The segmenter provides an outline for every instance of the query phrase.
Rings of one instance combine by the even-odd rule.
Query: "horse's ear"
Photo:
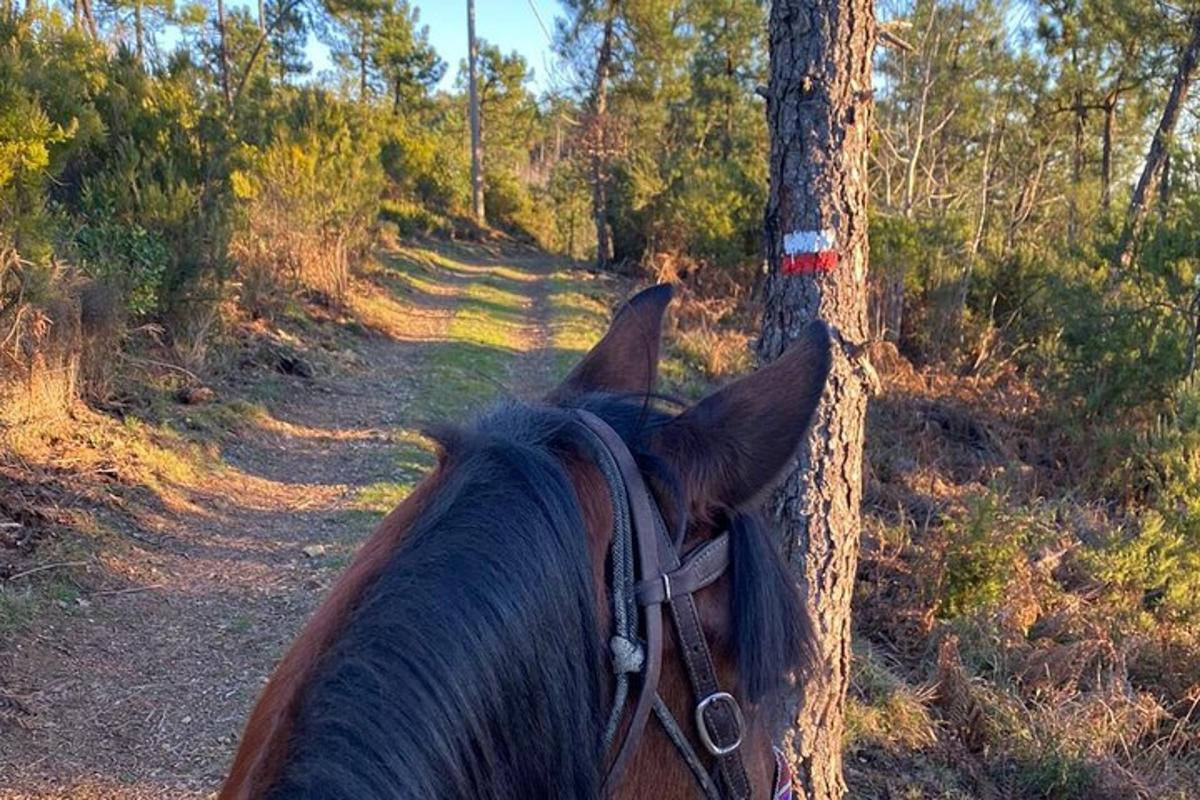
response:
[[[548,395],[548,401],[559,402],[571,396],[592,392],[605,392],[617,394],[647,394],[654,388],[657,374],[663,314],[673,295],[671,285],[660,284],[640,292],[623,305],[616,315],[608,331],[559,386]]]
[[[694,511],[742,506],[770,488],[791,459],[807,431],[822,394],[830,368],[830,331],[823,322],[810,323],[799,339],[776,361],[712,394],[662,427],[654,450],[675,467],[689,486]]]

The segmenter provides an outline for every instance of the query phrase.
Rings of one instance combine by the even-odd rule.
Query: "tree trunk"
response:
[[[1168,156],[1168,146],[1186,100],[1190,83],[1194,76],[1200,51],[1200,13],[1191,19],[1191,37],[1184,50],[1159,125],[1154,134],[1145,162],[1144,168],[1132,195],[1118,249],[1117,266],[1123,271],[1132,265],[1135,247],[1144,226],[1149,199],[1153,196]]]
[[[99,40],[99,34],[93,8],[90,0],[79,0],[79,6],[86,30],[93,40]],[[26,7],[28,13],[29,5],[27,2]]]
[[[370,18],[364,13],[360,19],[361,26],[358,59],[359,63],[360,103],[364,105],[368,102],[368,64],[369,60],[368,45]]]
[[[989,208],[991,182],[993,173],[992,158],[993,146],[996,136],[996,116],[994,107],[989,116],[989,127],[983,155],[979,204],[980,206],[975,231],[968,252],[972,260],[977,256],[981,248],[984,235],[986,230]],[[962,291],[965,298],[966,289]]]
[[[733,144],[733,106],[735,94],[734,70],[734,55],[729,48],[728,41],[729,16],[727,12],[722,18],[722,30],[725,36],[727,48],[725,54],[725,71],[726,83],[724,89],[724,112],[722,146],[722,157],[727,160],[731,157]]]
[[[478,88],[478,48],[475,35],[475,0],[467,0],[468,24],[469,105],[471,140],[471,164],[472,210],[476,223],[482,226],[485,222],[484,192],[482,179],[483,157]]]
[[[1082,90],[1076,90],[1073,95],[1073,137],[1071,181],[1071,192],[1068,207],[1068,240],[1073,246],[1078,239],[1079,219],[1078,201],[1079,197],[1079,188],[1082,182],[1085,161],[1084,152],[1086,112]]]
[[[610,262],[612,251],[607,224],[608,137],[607,132],[607,95],[618,0],[609,0],[608,11],[598,53],[592,101],[592,117],[596,126],[591,163],[593,195],[593,215],[595,223],[597,244],[596,261],[597,268],[606,268]]]
[[[770,190],[764,223],[769,263],[760,356],[768,361],[778,357],[811,319],[825,319],[835,330],[834,357],[827,392],[793,470],[773,497],[773,509],[786,553],[801,584],[817,635],[819,658],[813,676],[801,686],[784,742],[794,764],[797,784],[809,800],[842,798],[846,790],[842,769],[843,716],[851,658],[850,608],[858,555],[864,425],[871,370],[866,360],[868,235],[866,209],[869,192],[867,162],[873,111],[871,62],[876,32],[873,0],[774,0],[770,18],[770,82],[766,99],[770,142]],[[812,244],[826,255],[804,257]]]
[[[912,219],[918,169],[926,136],[926,126],[930,93],[936,79],[933,64],[935,54],[940,44],[941,33],[936,27],[938,7],[935,1],[930,7],[927,28],[921,42],[921,46],[925,53],[921,94],[916,113],[916,130],[909,143],[909,156],[907,161],[903,194],[903,211],[905,219]]]
[[[1172,164],[1169,152],[1163,163],[1158,190],[1158,208],[1161,221],[1165,222],[1168,216],[1172,173],[1171,166]]]
[[[1110,210],[1111,206],[1112,161],[1113,139],[1115,130],[1116,114],[1118,95],[1114,91],[1105,100],[1103,109],[1105,114],[1103,132],[1102,145],[1101,184],[1101,207],[1106,216]]]
[[[232,109],[232,101],[230,81],[230,74],[226,36],[226,20],[224,0],[217,0],[217,22],[219,42],[219,59],[220,83],[227,113]]]
[[[143,14],[143,5],[142,0],[135,0],[134,7],[135,39],[135,52],[137,61],[140,65],[144,60],[144,40],[145,36]]]

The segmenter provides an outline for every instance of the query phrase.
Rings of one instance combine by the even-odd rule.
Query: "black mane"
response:
[[[271,798],[466,798],[599,797],[604,759],[601,738],[607,704],[606,632],[598,630],[591,568],[580,505],[563,463],[563,454],[587,449],[581,427],[569,410],[507,403],[467,429],[437,435],[446,450],[446,483],[431,499],[376,582],[367,589],[337,642],[327,651],[302,700],[282,772],[271,793]],[[761,531],[735,532],[735,621],[737,650],[758,655],[739,660],[747,690],[777,685],[799,662],[799,649],[790,645],[793,622],[779,615],[792,608],[782,566]],[[660,484],[679,487],[664,465],[655,463],[641,446],[650,431],[669,417],[642,402],[588,396],[578,401],[613,425]],[[765,570],[769,581],[755,581],[749,570]],[[773,557],[777,571],[761,561]]]

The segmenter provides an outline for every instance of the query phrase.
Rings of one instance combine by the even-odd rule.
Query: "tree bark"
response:
[[[613,41],[618,0],[609,0],[607,13],[598,54],[591,106],[593,122],[596,127],[591,162],[593,197],[593,212],[597,241],[596,266],[604,270],[610,262],[612,250],[607,224],[608,218],[607,188],[608,174],[607,165],[608,152],[607,110],[608,86],[611,67]]]
[[[1172,182],[1172,163],[1169,152],[1164,161],[1162,166],[1158,189],[1158,205],[1160,220],[1166,221],[1168,215],[1170,198],[1170,193]]]
[[[368,102],[368,67],[369,59],[368,46],[370,19],[367,14],[363,13],[360,18],[360,36],[358,57],[359,65],[360,99],[360,103],[364,105]]]
[[[483,164],[483,157],[478,88],[478,49],[475,33],[475,0],[467,0],[468,26],[469,105],[471,140],[471,164],[472,210],[476,223],[482,226],[486,223],[482,174]]]
[[[851,658],[850,608],[858,555],[864,426],[871,371],[864,349],[867,340],[868,194],[867,157],[873,110],[871,60],[877,34],[873,0],[774,0],[770,18],[770,82],[766,96],[770,144],[770,190],[765,218],[766,246],[770,268],[765,287],[765,307],[759,354],[765,361],[777,358],[811,319],[824,319],[834,330],[834,360],[825,397],[792,471],[773,498],[773,510],[786,553],[802,587],[816,632],[819,656],[813,675],[801,687],[783,743],[794,764],[797,784],[809,800],[833,800],[847,791],[842,771],[843,716]],[[836,267],[784,274],[784,235],[799,231],[830,231],[835,241]]]
[[[137,61],[140,65],[144,60],[144,40],[145,36],[143,14],[143,4],[142,0],[135,0],[134,7],[135,39],[135,52]]]
[[[1113,92],[1105,99],[1103,109],[1105,113],[1102,142],[1101,185],[1101,194],[1100,198],[1102,211],[1107,215],[1111,207],[1112,160],[1113,142],[1115,128],[1118,97],[1117,93]]]
[[[1200,52],[1200,13],[1191,18],[1191,37],[1184,50],[1159,124],[1152,140],[1141,175],[1135,187],[1126,216],[1126,220],[1119,244],[1116,264],[1122,270],[1126,270],[1132,265],[1135,247],[1144,227],[1149,199],[1153,196],[1168,157],[1168,146],[1186,100],[1189,87],[1195,73]]]
[[[1084,153],[1086,109],[1082,90],[1076,90],[1073,95],[1073,137],[1071,181],[1071,192],[1068,208],[1068,240],[1073,246],[1078,239],[1079,219],[1078,201],[1079,197],[1079,188],[1082,182],[1085,158]]]
[[[86,30],[94,41],[99,39],[99,34],[93,8],[90,0],[80,0],[79,5],[83,20],[86,25]],[[27,2],[26,7],[28,13],[28,4]]]

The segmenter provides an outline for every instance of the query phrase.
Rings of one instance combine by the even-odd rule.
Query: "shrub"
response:
[[[488,222],[493,225],[514,232],[522,232],[529,233],[529,228],[534,224],[533,213],[534,203],[528,188],[508,170],[488,168],[485,175],[485,211]]]
[[[136,317],[148,316],[158,309],[159,293],[169,257],[167,248],[161,237],[148,231],[139,224],[124,225],[110,218],[102,218],[85,221],[76,231],[74,242],[78,256],[78,262],[85,273],[116,288],[124,298],[124,306]]]
[[[458,152],[459,148],[448,146],[447,137],[436,131],[417,126],[405,126],[389,130],[383,140],[380,150],[380,161],[395,194],[447,214],[458,213],[469,204],[469,166]]]
[[[1132,512],[1128,529],[1113,531],[1087,551],[1087,560],[1096,577],[1120,591],[1136,593],[1140,598],[1143,609],[1164,622],[1200,623],[1200,381],[1192,380],[1182,385],[1173,398],[1170,410],[1162,415],[1148,433],[1136,436],[1126,445],[1128,458],[1107,476],[1108,481],[1138,487],[1139,508]]]
[[[364,123],[350,119],[347,112],[331,104],[325,116],[297,131],[281,133],[278,140],[263,150],[248,147],[241,157],[246,166],[233,172],[231,179],[234,194],[240,202],[240,228],[233,244],[244,282],[244,300],[261,310],[263,298],[275,290],[309,289],[331,302],[340,302],[348,286],[351,265],[367,247],[378,207],[383,177],[372,138],[365,135]]]
[[[380,203],[379,220],[395,224],[398,235],[407,237],[416,236],[447,235],[451,232],[452,226],[446,218],[432,212],[421,204],[405,200],[385,199]]]
[[[944,576],[940,589],[939,614],[951,617],[967,614],[997,605],[1004,597],[1016,567],[1023,555],[1027,537],[1021,528],[1006,522],[999,499],[990,494],[975,500],[964,520],[948,520],[945,531],[948,541],[945,553]]]

